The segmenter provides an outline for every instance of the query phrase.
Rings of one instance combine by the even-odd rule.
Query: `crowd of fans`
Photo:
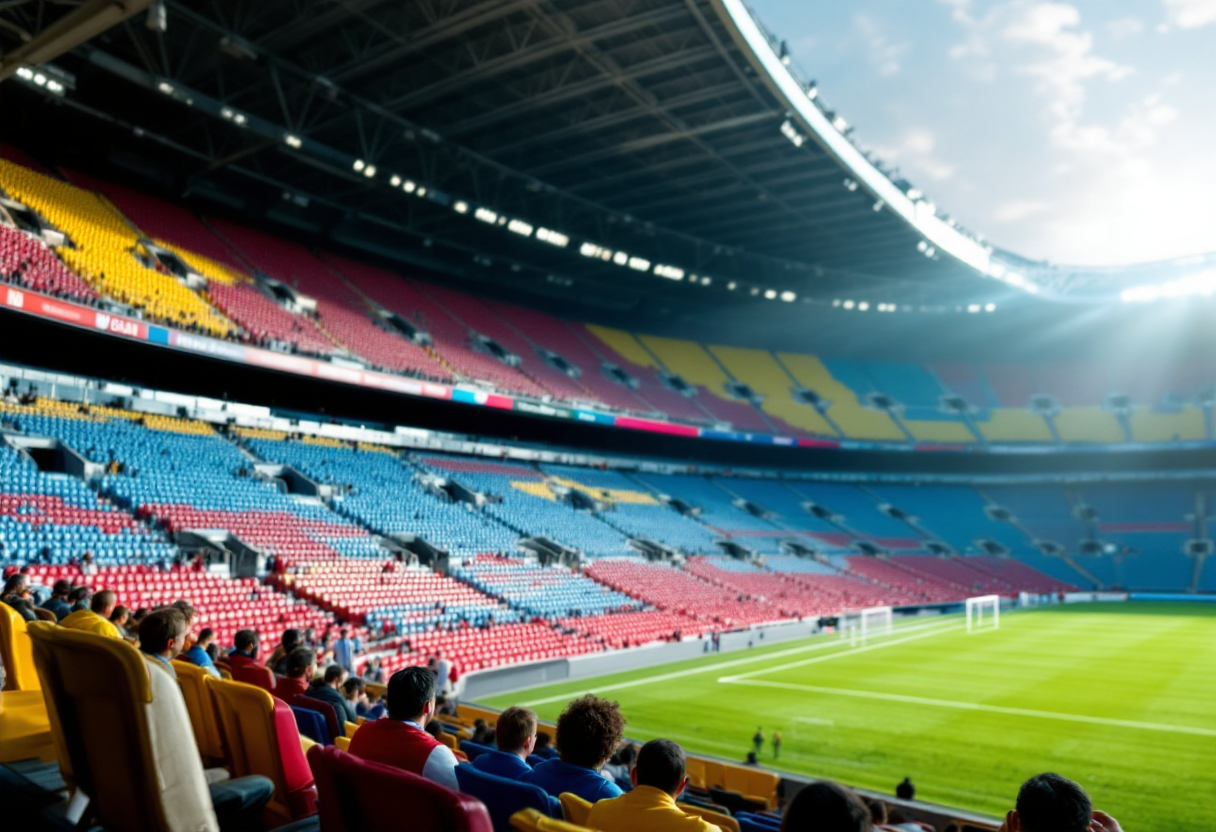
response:
[[[671,739],[654,739],[639,747],[624,740],[626,721],[618,703],[590,694],[572,700],[558,718],[555,739],[538,729],[537,714],[521,706],[505,709],[492,727],[478,719],[467,742],[481,751],[468,764],[483,774],[536,786],[552,798],[560,818],[559,795],[573,795],[590,807],[582,826],[602,832],[720,832],[711,809],[723,809],[690,785],[684,751]],[[348,752],[359,758],[409,771],[454,791],[462,790],[456,770],[468,757],[444,741],[443,725],[458,713],[450,681],[451,662],[439,653],[425,666],[410,666],[391,675],[378,702],[368,696],[368,680],[350,673],[360,646],[343,627],[334,638],[317,639],[311,631],[286,630],[265,664],[276,676],[274,695],[290,702],[298,693],[331,705],[340,722],[363,722],[350,739]],[[60,579],[50,590],[32,585],[25,571],[7,577],[0,599],[28,620],[58,621],[59,626],[131,642],[155,665],[176,676],[172,660],[187,661],[218,677],[223,669],[231,674],[246,664],[260,664],[258,633],[247,628],[236,632],[232,648],[221,650],[209,628],[194,634],[195,607],[185,599],[153,610],[126,610],[111,590],[92,591]],[[887,805],[829,781],[816,781],[800,789],[779,812],[737,796],[740,810],[765,813],[776,832],[931,832],[932,828],[889,811]],[[1122,832],[1118,822],[1094,808],[1081,786],[1050,772],[1026,780],[1001,827],[1001,832]],[[208,785],[221,830],[259,829],[261,808],[271,799],[273,783],[255,775]],[[757,729],[747,761],[754,765],[767,739],[777,757],[782,737]],[[915,791],[907,778],[896,789],[899,798],[911,799]]]

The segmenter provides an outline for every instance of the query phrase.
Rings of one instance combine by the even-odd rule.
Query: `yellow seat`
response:
[[[0,658],[6,673],[3,691],[36,691],[41,688],[33,658],[33,650],[28,631],[27,622],[14,610],[6,604],[0,603]]]
[[[574,793],[564,792],[559,797],[565,819],[571,823],[584,826],[594,805]]]
[[[178,660],[173,660],[172,664],[176,671],[179,685],[182,691],[191,722],[199,752],[205,763],[210,766],[219,766],[225,763],[223,744],[213,694],[204,681],[210,675],[206,670],[192,663]]]
[[[449,749],[454,751],[459,750],[459,741],[454,735],[446,731],[440,731],[437,737],[438,741]]]
[[[352,738],[360,726],[360,723],[344,722],[344,735],[347,739]]]
[[[37,691],[10,691],[0,692],[0,763],[4,763],[33,758],[37,758],[47,762],[54,762],[58,757],[42,692]]]
[[[727,788],[726,783],[726,765],[717,761],[702,758],[702,762],[704,769],[704,774],[705,788]]]
[[[696,787],[702,789],[707,789],[708,787],[705,781],[705,770],[704,761],[698,758],[688,757],[686,760],[686,773],[691,784]]]
[[[725,769],[725,788],[729,791],[737,792],[750,800],[763,803],[770,808],[776,808],[777,789],[780,779],[775,773],[754,767],[727,765]]]
[[[344,752],[349,752],[351,742],[351,738],[347,737],[337,737],[334,742],[335,747]]]
[[[740,832],[740,825],[736,819],[728,815],[716,812],[686,803],[677,803],[678,807],[687,814],[699,816],[707,822],[726,832]]]
[[[521,832],[587,832],[589,828],[547,817],[537,810],[529,808],[515,813],[510,817],[510,824],[512,828]]]
[[[233,777],[260,775],[268,778],[275,784],[275,792],[266,808],[265,818],[268,825],[277,826],[315,814],[316,792],[311,772],[306,761],[294,715],[289,706],[266,691],[253,685],[208,677],[204,680],[214,695],[225,753]]]
[[[88,797],[87,818],[115,832],[219,832],[217,821],[183,697],[174,678],[125,641],[69,630],[42,621],[28,628],[63,778],[76,797]]]

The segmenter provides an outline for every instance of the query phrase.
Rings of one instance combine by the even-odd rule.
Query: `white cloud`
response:
[[[875,19],[865,14],[860,14],[855,17],[855,24],[867,42],[870,61],[881,76],[890,76],[898,74],[901,70],[901,61],[908,52],[910,47],[908,43],[892,43]]]
[[[1116,39],[1121,39],[1133,36],[1142,32],[1144,28],[1143,24],[1139,19],[1132,17],[1125,17],[1109,21],[1107,27],[1111,35]]]
[[[934,153],[937,143],[937,138],[933,132],[924,128],[914,127],[905,131],[896,145],[874,148],[880,157],[899,164],[904,175],[914,182],[921,176],[937,181],[953,178],[956,172],[956,167],[936,157]]]
[[[1168,22],[1173,25],[1183,29],[1198,28],[1209,24],[1216,23],[1216,0],[1163,0]]]
[[[998,222],[1017,222],[1049,211],[1051,207],[1049,203],[1041,200],[1023,199],[1012,199],[997,205],[993,215]]]

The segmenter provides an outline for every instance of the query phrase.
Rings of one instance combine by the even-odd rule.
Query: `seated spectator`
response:
[[[388,684],[388,714],[385,718],[363,724],[351,740],[350,753],[367,760],[393,766],[420,775],[454,791],[459,791],[455,770],[458,762],[453,752],[424,730],[434,714],[436,683],[435,675],[422,667],[408,667],[392,675]]]
[[[283,633],[279,644],[272,653],[266,663],[275,674],[286,675],[286,661],[288,654],[302,645],[302,638],[299,629],[287,629]]]
[[[784,811],[780,832],[871,832],[873,828],[870,811],[855,793],[831,781],[816,781],[806,786],[796,794]]]
[[[184,600],[177,600],[171,605],[179,610],[183,615],[186,621],[187,627],[187,634],[184,652],[189,650],[195,644],[195,637],[193,633],[193,628],[196,615],[195,607],[189,602]]]
[[[332,705],[340,722],[357,722],[357,714],[340,691],[347,680],[348,672],[337,664],[330,664],[325,669],[322,678],[314,681],[307,691],[308,696]]]
[[[72,612],[84,611],[89,609],[92,592],[90,588],[85,586],[78,586],[73,589],[69,595],[69,601]]]
[[[631,782],[630,778],[637,752],[636,746],[631,743],[625,743],[613,756],[603,770],[605,774],[609,776],[626,791],[630,790],[625,786]]]
[[[550,735],[544,731],[538,731],[537,738],[533,754],[544,759],[555,759],[558,755],[556,751],[551,745],[552,739]]]
[[[199,634],[198,638],[194,645],[187,649],[184,654],[185,660],[202,668],[215,677],[220,679],[220,674],[207,650],[214,638],[214,631],[209,628],[204,628]]]
[[[316,672],[316,657],[314,652],[306,647],[297,647],[288,654],[285,662],[286,676],[277,678],[274,692],[279,698],[289,702],[291,697],[298,694],[307,694],[309,690],[309,685]]]
[[[470,741],[477,744],[486,744],[486,735],[488,728],[487,723],[481,718],[475,719],[473,729],[471,734]]]
[[[637,762],[631,773],[631,778],[634,788],[625,795],[596,803],[587,819],[586,826],[604,832],[719,832],[718,828],[695,815],[688,815],[677,806],[676,799],[687,787],[686,764],[684,752],[678,744],[670,740],[656,739],[646,743],[638,753]]]
[[[43,604],[43,608],[48,610],[55,614],[57,621],[62,621],[71,611],[71,603],[67,600],[73,588],[69,580],[61,579],[54,584],[50,598]]]
[[[908,776],[907,776],[896,786],[896,796],[902,800],[913,800],[915,797],[915,787]]]
[[[17,573],[10,576],[6,581],[3,589],[0,593],[0,601],[11,607],[24,619],[28,622],[37,621],[38,617],[34,610],[34,606],[28,582],[25,575]]]
[[[1028,779],[1020,788],[1015,809],[1008,812],[999,832],[1122,832],[1119,823],[1108,814],[1094,809],[1089,797],[1080,785],[1057,774],[1045,773]]]
[[[521,779],[539,786],[555,798],[566,792],[572,792],[590,803],[623,795],[622,790],[600,772],[621,741],[625,723],[618,704],[592,695],[586,695],[569,703],[559,718],[557,726],[558,759],[550,759],[538,765]]]
[[[126,625],[129,623],[131,615],[129,609],[121,604],[115,607],[110,619],[111,623],[113,623],[118,630],[120,635],[124,640],[135,641]]]
[[[514,780],[519,779],[533,770],[525,761],[534,748],[536,739],[537,717],[531,710],[519,707],[511,707],[501,713],[496,724],[496,749],[481,754],[471,763],[474,767],[486,773]]]
[[[234,635],[234,649],[229,653],[227,658],[230,666],[234,672],[247,663],[257,663],[256,657],[259,639],[257,632],[251,629],[242,629]]]
[[[384,706],[380,704],[372,705],[367,695],[365,681],[359,677],[349,677],[343,685],[343,695],[350,707],[354,708],[357,717],[363,717],[370,720],[381,718],[385,712]]]
[[[274,784],[268,778],[256,775],[209,783],[208,787],[221,832],[239,832],[263,828],[261,822],[262,811],[274,793]],[[188,633],[186,618],[178,607],[170,606],[153,610],[141,622],[140,650],[152,666],[161,668],[176,678],[176,672],[170,660],[181,653]]]
[[[89,609],[74,612],[64,618],[60,623],[63,627],[92,633],[113,638],[121,638],[118,628],[109,620],[117,604],[117,595],[112,590],[103,590],[92,596]]]

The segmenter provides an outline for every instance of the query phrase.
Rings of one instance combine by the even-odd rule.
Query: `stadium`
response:
[[[11,830],[343,830],[849,832],[1209,832],[1216,827],[1216,381],[1210,321],[1216,252],[1121,266],[1068,266],[1005,249],[966,227],[862,142],[777,35],[741,0],[268,0],[230,4],[197,0],[0,1],[0,673],[0,806]]]

